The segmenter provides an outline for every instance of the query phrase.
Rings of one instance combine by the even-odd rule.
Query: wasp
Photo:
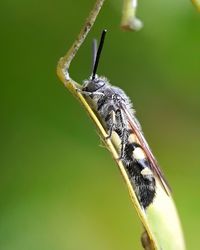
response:
[[[93,68],[92,73],[89,79],[84,81],[82,89],[80,91],[91,105],[94,111],[97,115],[102,123],[107,133],[107,137],[104,139],[110,139],[114,133],[119,137],[121,146],[120,144],[119,160],[121,160],[132,183],[139,202],[145,210],[153,201],[156,195],[156,184],[155,175],[156,175],[167,192],[167,184],[159,167],[144,137],[140,124],[135,116],[135,111],[129,98],[122,89],[111,85],[106,77],[100,76],[97,75],[97,70],[101,53],[103,46],[106,33],[106,30],[103,30],[99,45],[98,50],[94,49],[93,58]]]

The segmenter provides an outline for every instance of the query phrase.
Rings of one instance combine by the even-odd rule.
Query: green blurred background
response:
[[[0,249],[5,250],[111,250],[141,249],[139,239],[142,227],[130,201],[126,187],[118,170],[109,153],[99,146],[100,141],[92,123],[81,106],[63,86],[56,76],[56,63],[71,45],[94,2],[89,0],[80,1],[48,0],[41,1],[35,0],[1,0],[0,6],[1,54],[0,66],[1,72],[0,106],[1,114],[0,131],[1,135],[0,180]],[[174,197],[180,214],[186,238],[188,249],[199,249],[200,199],[200,134],[199,130],[200,126],[200,15],[188,0],[153,0],[141,1],[137,15],[144,21],[144,27],[140,32],[134,33],[121,32],[120,25],[122,0],[107,0],[94,28],[73,62],[70,72],[74,79],[80,82],[89,76],[91,68],[91,42],[94,37],[99,37],[102,29],[107,27],[108,33],[98,72],[107,76],[112,83],[123,88],[132,99],[147,139],[161,166],[173,190]]]

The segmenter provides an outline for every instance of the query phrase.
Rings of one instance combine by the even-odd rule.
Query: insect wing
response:
[[[137,137],[149,161],[153,171],[156,173],[159,179],[167,194],[169,194],[170,187],[165,179],[163,174],[160,169],[156,160],[152,153],[146,140],[147,139],[145,139],[140,127],[139,127],[137,119],[132,115],[129,112],[126,107],[125,108],[123,104],[122,105],[121,107],[127,117],[129,124],[134,133]]]

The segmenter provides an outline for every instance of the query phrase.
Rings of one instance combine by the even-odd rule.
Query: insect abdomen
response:
[[[130,143],[130,142],[125,145],[125,150],[124,157],[122,160],[128,174],[132,182],[139,201],[141,205],[145,208],[146,208],[152,203],[155,196],[155,179],[151,170],[150,171],[150,166],[145,154],[143,150],[140,145],[135,142]]]

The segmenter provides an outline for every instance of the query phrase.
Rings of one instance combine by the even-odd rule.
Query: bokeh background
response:
[[[0,147],[0,250],[102,250],[141,249],[139,239],[142,228],[136,213],[131,204],[126,187],[118,170],[109,153],[103,148],[99,147],[100,141],[93,125],[83,109],[56,77],[56,65],[58,60],[68,49],[77,35],[94,1],[34,0],[1,0],[0,5],[1,54],[0,65],[1,70],[0,105],[1,114],[0,131]],[[122,0],[108,0],[105,5],[93,29],[73,62],[70,72],[74,79],[80,82],[88,77],[91,71],[91,42],[94,37],[99,37],[102,29],[107,27],[108,33],[98,72],[108,77],[112,83],[123,88],[132,99],[147,139],[161,166],[173,190],[173,194],[180,214],[188,249],[199,250],[200,198],[200,36],[200,15],[189,0],[155,0],[139,2],[138,16],[144,21],[144,27],[140,32],[134,33],[122,32],[119,27],[121,16]]]

